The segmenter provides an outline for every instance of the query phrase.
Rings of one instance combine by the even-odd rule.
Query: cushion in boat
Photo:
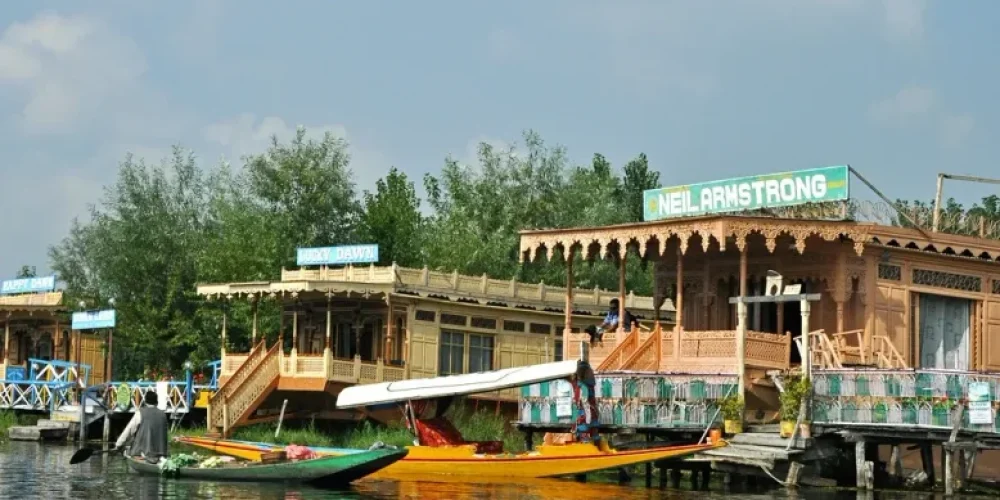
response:
[[[420,419],[416,420],[417,437],[422,445],[431,446],[454,445],[461,445],[466,443],[458,430],[446,419],[442,417],[428,419]]]

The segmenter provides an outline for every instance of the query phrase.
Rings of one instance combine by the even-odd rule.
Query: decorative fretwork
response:
[[[982,278],[977,276],[959,274],[939,271],[920,269],[914,269],[912,275],[913,284],[937,287],[965,291],[978,292],[982,292]]]
[[[901,281],[902,271],[901,266],[888,264],[878,264],[878,279],[892,281]]]

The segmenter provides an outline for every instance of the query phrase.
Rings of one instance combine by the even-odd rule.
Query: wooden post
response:
[[[923,469],[929,484],[932,488],[936,481],[935,474],[935,470],[933,462],[933,454],[931,444],[926,442],[920,444],[920,450]]]
[[[9,356],[10,334],[10,329],[11,313],[9,310],[6,314],[4,332],[4,362],[5,368],[9,363]],[[6,374],[0,374],[0,376],[6,377]]]
[[[684,283],[683,278],[683,254],[679,246],[677,250],[677,269],[676,274],[677,286],[675,307],[676,311],[675,315],[676,321],[675,330],[679,337],[683,324],[683,287]]]
[[[564,254],[566,262],[567,283],[566,288],[564,324],[564,342],[569,339],[572,327],[573,300],[574,288],[573,262],[574,258],[571,248],[564,248]]]
[[[953,456],[953,450],[943,445],[941,449],[943,457],[943,461],[945,489],[945,495],[950,496],[954,494],[954,477],[953,473],[954,469]]]
[[[940,207],[942,199],[943,189],[944,175],[940,174],[938,175],[934,207],[932,227],[932,232],[938,232],[940,215]]]
[[[712,289],[710,275],[710,260],[706,254],[704,255],[705,261],[703,266],[702,289],[702,293],[704,305],[703,320],[701,329],[707,330],[711,330],[711,314],[712,296],[708,293]]]
[[[627,245],[620,254],[619,265],[619,305],[618,328],[616,336],[616,344],[624,340],[624,336],[625,326],[624,322],[625,318],[626,282]]]
[[[259,299],[255,296],[251,296],[252,316],[252,335],[251,350],[256,346],[256,342],[258,331],[258,317]]]
[[[292,344],[291,353],[293,357],[296,354],[298,349],[298,312],[298,305],[297,303],[293,305],[292,339]]]
[[[899,444],[891,446],[891,453],[889,465],[894,476],[898,479],[903,480],[902,453],[901,448]]]
[[[804,358],[802,362],[804,366],[805,378],[811,380],[812,370],[812,357],[810,353],[809,322],[811,303],[805,299],[800,300],[801,321],[803,344]]]
[[[736,342],[737,366],[739,385],[739,392],[738,397],[742,399],[745,395],[746,385],[746,368],[745,349],[747,324],[747,306],[744,300],[746,298],[747,284],[748,249],[744,246],[740,253],[740,280],[739,284],[740,300],[737,304],[737,335]]]
[[[222,354],[224,357],[226,352],[227,334],[227,310],[226,303],[223,303],[222,312],[223,312],[221,330],[221,346]]]
[[[110,413],[105,413],[103,420],[103,430],[102,441],[106,443],[110,442],[110,434],[111,430],[110,419]]]
[[[325,344],[324,351],[331,351],[331,343],[332,321],[332,305],[331,307],[332,297],[328,292],[327,297],[326,317],[325,332]]]
[[[856,477],[856,487],[860,490],[865,490],[867,487],[867,469],[865,464],[866,460],[866,444],[864,440],[859,440],[855,442],[855,455]]]

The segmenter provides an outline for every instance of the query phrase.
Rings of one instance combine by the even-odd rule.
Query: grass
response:
[[[0,442],[4,442],[8,440],[8,431],[10,427],[21,425],[35,425],[39,419],[39,415],[27,414],[20,415],[8,410],[0,410]]]
[[[286,423],[283,427],[278,439],[274,438],[275,425],[261,424],[234,429],[230,439],[237,440],[271,443],[281,445],[294,444],[308,446],[354,448],[367,448],[379,440],[387,445],[402,446],[413,445],[414,435],[402,425],[382,425],[366,421],[356,425],[336,428],[328,431],[318,428],[313,424],[297,427]],[[465,439],[472,441],[503,441],[505,450],[512,452],[524,451],[524,441],[519,433],[510,428],[502,415],[496,415],[490,411],[471,411],[455,404],[445,415],[459,430]],[[207,432],[205,428],[178,429],[170,436],[200,436]]]

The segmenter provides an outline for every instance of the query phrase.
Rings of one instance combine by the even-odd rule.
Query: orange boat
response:
[[[376,473],[374,477],[435,474],[484,477],[537,478],[568,476],[670,459],[681,458],[714,448],[725,446],[725,442],[649,448],[634,450],[613,450],[598,433],[593,371],[585,361],[565,361],[489,372],[355,386],[341,392],[337,404],[339,409],[383,406],[396,403],[402,405],[408,427],[413,430],[418,444],[407,448],[409,452],[405,458]],[[553,380],[567,380],[573,389],[572,413],[576,418],[573,442],[565,444],[543,444],[528,452],[516,454],[503,452],[502,442],[467,442],[450,422],[442,416],[454,397],[524,386]],[[180,442],[217,452],[250,460],[260,460],[261,454],[278,449],[274,444],[201,438],[178,438]],[[313,448],[314,452],[323,455],[356,453],[363,450],[328,448]],[[423,418],[429,407],[428,402],[434,402],[432,418]]]

